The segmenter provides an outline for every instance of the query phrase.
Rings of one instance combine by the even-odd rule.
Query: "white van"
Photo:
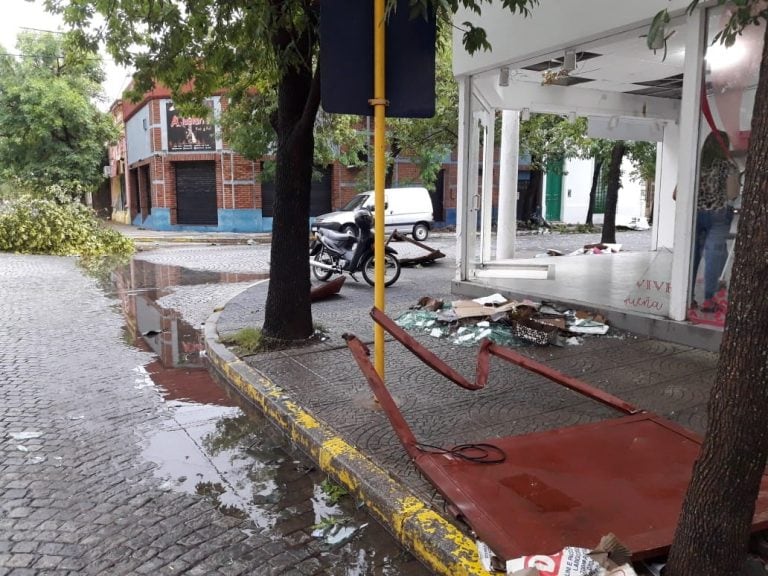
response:
[[[419,187],[385,189],[385,226],[387,230],[397,230],[402,233],[411,233],[414,239],[421,241],[426,240],[434,222],[432,202],[427,189]],[[341,210],[321,215],[315,218],[314,225],[353,233],[357,233],[354,221],[354,211],[360,208],[374,209],[374,191],[367,191],[357,195],[345,206]]]

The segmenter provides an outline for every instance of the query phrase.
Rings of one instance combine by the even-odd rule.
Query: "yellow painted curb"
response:
[[[346,487],[355,498],[364,504],[375,518],[390,530],[400,543],[437,574],[448,576],[488,576],[479,561],[475,542],[387,472],[337,434],[335,430],[295,402],[286,391],[276,385],[267,377],[241,360],[219,342],[216,325],[221,312],[216,312],[205,323],[205,347],[210,364],[226,381],[263,412],[265,416],[284,431],[290,440],[303,450],[321,469]]]

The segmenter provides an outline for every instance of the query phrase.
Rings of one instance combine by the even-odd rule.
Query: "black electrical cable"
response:
[[[503,450],[493,444],[483,443],[475,443],[461,444],[448,449],[441,447],[423,443],[417,443],[416,447],[423,452],[437,454],[445,454],[471,462],[482,464],[492,464],[501,463],[506,460],[506,455]]]

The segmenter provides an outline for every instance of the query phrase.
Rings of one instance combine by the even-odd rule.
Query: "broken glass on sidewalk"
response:
[[[453,345],[472,346],[487,338],[497,344],[509,347],[520,347],[528,344],[565,346],[580,343],[579,339],[569,338],[567,334],[606,334],[609,328],[602,316],[582,311],[562,310],[549,303],[538,303],[526,300],[520,302],[509,300],[498,294],[470,300],[459,300],[448,303],[426,296],[419,299],[418,304],[397,318],[396,323],[404,329],[427,334],[435,338],[450,338]]]

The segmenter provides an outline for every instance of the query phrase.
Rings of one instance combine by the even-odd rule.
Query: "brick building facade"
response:
[[[184,117],[177,115],[168,89],[156,88],[137,103],[119,101],[112,106],[112,114],[124,130],[120,141],[109,149],[109,167],[105,167],[110,178],[112,218],[117,221],[156,230],[189,230],[245,232],[269,232],[272,228],[272,203],[275,188],[263,171],[264,161],[251,161],[231,150],[216,126],[205,119]],[[344,206],[354,195],[372,185],[371,167],[349,168],[337,162],[320,170],[325,176],[312,184],[311,217]],[[431,191],[437,227],[456,223],[457,165],[453,154],[442,166],[435,189]],[[418,167],[407,159],[396,160],[392,174],[392,186],[414,185],[420,183]],[[206,101],[216,119],[226,105],[225,98],[215,95]]]

